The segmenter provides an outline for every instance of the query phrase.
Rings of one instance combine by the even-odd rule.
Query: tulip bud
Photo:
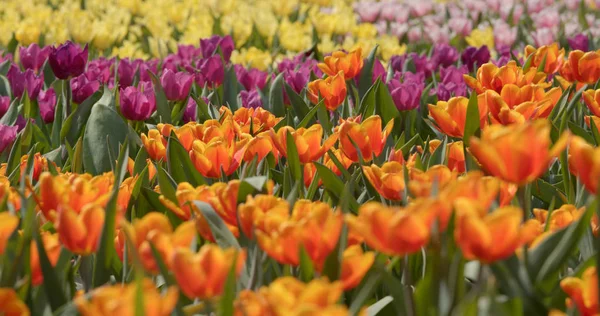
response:
[[[9,126],[1,124],[0,125],[0,153],[2,152],[12,144],[16,138],[18,130],[18,126]]]
[[[0,96],[0,118],[7,112],[10,106],[11,100],[12,99],[8,96]]]
[[[53,88],[48,89],[40,92],[38,96],[38,103],[41,117],[45,123],[53,123],[55,115],[56,100],[56,94]]]
[[[143,121],[149,118],[156,108],[156,103],[153,89],[148,89],[138,90],[138,88],[131,86],[120,90],[120,106],[121,112],[126,119],[137,121]]]
[[[88,58],[88,49],[87,44],[82,50],[75,44],[69,41],[66,42],[58,47],[59,48],[52,47],[49,57],[49,63],[56,77],[60,79],[67,79],[70,77],[75,77],[81,75],[85,70]]]
[[[200,47],[203,57],[208,57],[213,56],[216,52],[219,47],[224,59],[227,64],[230,60],[231,55],[234,49],[234,43],[232,38],[228,35],[223,37],[216,35],[209,38],[200,40]]]
[[[168,100],[175,101],[180,101],[185,100],[188,96],[194,78],[193,75],[185,72],[178,72],[176,73],[168,69],[166,69],[160,79],[163,88],[166,96]]]
[[[98,90],[100,86],[100,82],[96,80],[89,80],[85,75],[81,75],[73,79],[72,79],[70,83],[72,91],[72,98],[74,102],[80,104],[93,94]]]
[[[7,77],[10,82],[11,89],[14,97],[20,98],[26,89],[28,95],[31,100],[36,99],[43,84],[43,75],[36,76],[33,70],[29,69],[22,73],[17,67],[13,66],[12,65],[7,75]]]
[[[27,47],[19,47],[19,58],[22,64],[25,69],[31,69],[37,73],[41,68],[46,60],[47,60],[50,53],[51,48],[49,47],[40,48],[37,43],[33,43]]]

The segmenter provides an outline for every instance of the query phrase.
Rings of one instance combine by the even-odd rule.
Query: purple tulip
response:
[[[120,106],[121,112],[125,118],[135,121],[143,121],[149,118],[156,109],[156,103],[154,91],[152,88],[144,87],[148,84],[142,84],[140,91],[138,88],[131,86],[120,90]]]
[[[243,107],[248,108],[255,108],[262,107],[262,100],[258,92],[258,90],[252,90],[248,91],[241,91],[240,93],[240,97],[242,104]]]
[[[171,54],[170,54],[162,60],[162,64],[161,66],[163,71],[167,69],[171,70],[173,72],[177,72],[179,68],[182,64],[180,59],[177,55]]]
[[[30,100],[36,99],[43,85],[43,75],[36,76],[33,70],[28,69],[23,73],[15,66],[13,65],[8,72],[7,77],[10,82],[11,89],[14,97],[18,98],[22,97],[24,91],[26,90]]]
[[[220,57],[218,56],[213,56],[206,58],[204,58],[198,61],[197,65],[198,71],[195,76],[197,84],[202,88],[206,84],[211,88],[217,87],[223,83],[224,79],[224,66]]]
[[[98,81],[102,84],[114,83],[114,69],[112,68],[115,62],[115,59],[107,59],[102,57],[97,59],[96,59],[89,62],[88,68],[85,72],[86,79],[91,80]]]
[[[385,68],[379,59],[376,58],[374,61],[373,67],[372,80],[373,84],[378,78],[384,81],[385,81],[387,74],[387,72]],[[366,58],[365,61],[366,63]]]
[[[140,79],[140,81],[151,81],[152,79],[148,73],[148,70],[155,74],[158,74],[158,65],[159,67],[160,60],[156,59],[152,59],[145,62],[141,62],[139,65]]]
[[[217,48],[220,48],[225,62],[228,63],[230,60],[231,55],[234,49],[234,43],[232,38],[228,35],[223,37],[216,35],[209,38],[200,40],[200,49],[204,58],[212,56],[217,52]]]
[[[431,57],[431,61],[434,69],[436,69],[441,66],[443,67],[447,67],[455,63],[459,58],[459,54],[457,49],[447,44],[439,44],[434,47],[433,53]]]
[[[234,67],[238,81],[243,85],[246,90],[251,90],[257,88],[261,90],[266,86],[268,74],[267,72],[264,72],[254,68],[248,70],[241,65],[236,64]]]
[[[9,96],[0,96],[0,118],[4,116],[10,107],[11,99]]]
[[[15,141],[18,131],[18,127],[16,126],[9,126],[1,124],[0,125],[0,153],[4,151],[7,148]]]
[[[587,36],[581,33],[580,33],[575,36],[568,39],[568,42],[572,50],[580,50],[586,52],[589,50],[589,40]]]
[[[410,53],[405,55],[397,56],[393,56],[390,61],[392,69],[396,72],[402,72],[406,70],[404,68],[406,63],[410,61],[414,65],[416,73],[423,73],[427,77],[431,76],[432,66],[426,55],[420,55],[416,53]]]
[[[41,68],[46,60],[48,59],[51,49],[49,46],[42,48],[39,47],[37,43],[33,43],[27,47],[19,47],[19,56],[21,63],[25,69],[31,69],[37,73]]]
[[[83,50],[75,44],[69,41],[66,42],[58,47],[59,48],[52,47],[49,57],[49,63],[56,77],[60,79],[66,79],[76,77],[82,74],[85,70],[88,59],[88,46],[86,45]]]
[[[201,56],[202,52],[201,50],[197,48],[193,45],[179,45],[178,48],[177,55],[182,61],[191,62]]]
[[[168,100],[175,101],[183,101],[188,97],[191,86],[193,83],[194,75],[184,72],[178,72],[176,73],[168,69],[166,69],[163,73],[160,79],[161,84],[164,90],[166,96]]]
[[[402,75],[403,81],[399,80],[400,73],[396,73],[396,76],[387,84],[394,103],[398,110],[403,111],[413,110],[419,106],[422,93],[424,89],[424,81],[423,74],[414,74],[407,72]]]
[[[283,73],[283,78],[288,85],[298,94],[305,88],[310,79],[310,69],[305,67],[301,67],[296,71],[285,70]]]
[[[182,119],[184,123],[190,122],[192,121],[196,121],[197,117],[197,104],[194,99],[190,97],[188,100]]]
[[[485,45],[479,48],[473,47],[469,47],[464,50],[462,54],[461,59],[463,64],[467,65],[470,72],[484,64],[490,61],[491,56],[488,47]]]
[[[13,56],[12,54],[5,51],[0,50],[0,64],[4,63],[6,61],[13,61]]]
[[[89,80],[85,75],[81,75],[72,79],[70,83],[72,91],[72,99],[74,102],[79,104],[83,102],[98,90],[100,86],[100,82],[96,80]]]
[[[45,91],[40,91],[38,98],[38,103],[41,117],[45,123],[51,123],[54,121],[56,104],[57,99],[56,94],[53,88],[50,88]]]
[[[458,84],[464,84],[464,80],[463,75],[468,73],[468,68],[464,65],[460,67],[457,67],[453,65],[448,67],[440,69],[440,78],[441,82],[445,83],[449,83],[452,82]]]
[[[130,59],[121,59],[119,63],[117,71],[119,79],[119,87],[124,88],[130,86],[133,84],[134,79],[139,63],[135,61],[131,61]]]

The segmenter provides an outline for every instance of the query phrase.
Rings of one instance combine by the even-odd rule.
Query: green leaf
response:
[[[376,113],[380,114],[382,119],[382,124],[387,124],[389,121],[399,117],[400,113],[396,107],[392,97],[386,85],[380,82],[377,93],[377,100],[375,104],[375,109]]]
[[[316,162],[314,164],[317,170],[319,176],[322,181],[325,188],[329,192],[338,200],[333,204],[337,204],[342,196],[344,191],[344,184],[335,173],[325,166],[320,163]],[[349,195],[349,207],[354,210],[358,209],[358,203],[354,197],[355,196]]]
[[[273,81],[270,86],[268,102],[268,106],[267,109],[277,117],[281,117],[285,115],[285,109],[283,93],[283,88],[284,82],[283,73],[279,73]]]
[[[287,161],[290,168],[291,174],[295,182],[302,182],[303,172],[301,164],[300,164],[298,152],[296,147],[295,140],[291,133],[287,131],[286,143],[287,157]]]
[[[174,132],[172,132],[167,144],[167,165],[169,172],[177,183],[184,182],[188,182],[195,186],[201,185],[206,183],[205,179],[201,175],[194,166],[190,158],[188,153],[176,137]]]
[[[223,293],[220,298],[219,303],[219,311],[218,315],[229,316],[233,316],[234,312],[234,306],[233,304],[236,296],[236,272],[237,262],[240,258],[236,256],[231,264],[223,290]]]
[[[118,152],[120,143],[124,143],[127,137],[128,130],[127,126],[121,117],[112,109],[108,106],[103,104],[97,104],[93,108],[84,134],[83,143],[83,162],[86,172],[96,175],[113,170],[111,167],[112,163],[110,159],[109,151]]]
[[[178,201],[176,197],[176,184],[170,180],[169,176],[162,166],[160,164],[156,166],[157,169],[158,181],[160,188],[161,194],[174,203],[178,204]]]
[[[367,57],[359,76],[359,82],[358,91],[359,97],[362,100],[367,92],[371,87],[374,64],[378,47],[376,44],[375,47],[371,51]]]
[[[232,248],[240,249],[240,246],[237,240],[233,234],[228,228],[221,217],[216,213],[210,204],[200,201],[194,201],[195,206],[199,209],[211,228],[211,231],[215,240],[220,247],[225,248],[234,247]]]
[[[80,104],[77,107],[67,118],[62,125],[60,124],[53,126],[53,135],[54,137],[56,127],[56,131],[60,131],[60,138],[65,139],[69,144],[73,144],[79,138],[84,127],[91,114],[93,106],[96,104],[110,105],[113,95],[110,89],[109,90],[106,86],[102,95],[98,90],[90,97]],[[63,105],[60,101],[57,105],[54,124],[56,124],[58,118],[62,123],[62,109]]]
[[[14,99],[11,103],[7,111],[0,119],[0,124],[5,125],[12,126],[15,124],[19,114],[19,103],[17,99]]]
[[[393,298],[390,296],[385,296],[375,303],[371,305],[367,308],[367,315],[376,315],[384,308],[392,302],[393,302]]]
[[[288,84],[284,82],[284,87],[287,94],[288,98],[297,117],[301,120],[307,116],[310,111],[309,107],[301,96],[294,91]]]
[[[320,102],[317,107],[317,115],[319,122],[320,125],[322,125],[324,132],[325,135],[328,136],[332,134],[333,130],[333,126],[330,120],[329,114],[323,102]]]
[[[240,85],[237,78],[233,65],[230,66],[225,69],[225,76],[223,86],[223,100],[222,104],[227,104],[232,111],[236,111],[239,108],[237,96],[238,96],[240,89]]]
[[[8,173],[4,176],[9,176],[14,172],[12,171],[20,172],[20,167],[19,169],[21,156],[21,135],[19,134],[14,142],[10,152],[9,155],[6,168],[6,173]],[[16,174],[17,178],[19,178],[19,174]]]
[[[321,100],[318,104],[311,108],[301,121],[297,126],[297,128],[300,128],[308,126],[308,124],[312,122],[313,120],[313,118],[317,112],[318,108],[322,106],[323,102],[323,100]],[[280,121],[283,122],[284,120]]]
[[[367,117],[373,115],[375,112],[375,105],[377,101],[377,96],[378,88],[381,83],[379,79],[372,85],[371,85],[364,95],[361,98],[359,108],[359,114],[363,117]]]
[[[447,150],[446,149],[447,145],[448,137],[444,137],[443,141],[442,142],[436,149],[429,159],[427,166],[427,168],[429,168],[435,165],[439,165],[444,164],[444,162],[446,155]]]
[[[171,112],[170,107],[162,86],[158,77],[152,72],[149,69],[147,72],[151,78],[154,88],[155,93],[156,101],[157,112],[159,117],[159,121],[163,123],[171,123]]]
[[[268,177],[264,176],[257,176],[253,177],[249,177],[242,179],[238,191],[238,196],[237,198],[238,202],[246,202],[247,196],[257,191],[262,191],[266,183],[267,183]]]
[[[477,93],[472,92],[469,99],[466,116],[466,120],[463,138],[464,145],[465,147],[469,146],[470,138],[475,135],[480,128],[480,116],[477,97]]]
[[[309,282],[313,279],[314,275],[314,267],[312,262],[306,250],[303,245],[300,245],[299,249],[300,255],[299,253],[300,266],[299,264],[300,274],[300,279],[304,282]]]
[[[570,131],[574,134],[580,137],[585,139],[586,141],[587,142],[591,144],[595,143],[595,139],[594,139],[593,135],[591,135],[582,127],[570,121],[567,124]],[[590,124],[593,120],[590,119]]]
[[[590,142],[593,143],[597,146],[600,145],[600,137],[599,126],[596,125],[594,120],[592,119],[590,119],[590,128],[592,132],[594,142]]]
[[[370,298],[372,294],[376,289],[376,288],[381,282],[384,277],[384,275],[381,270],[372,270],[367,273],[362,282],[356,294],[352,299],[349,309],[351,315],[357,315],[364,305],[366,301]],[[367,313],[370,315],[374,315],[376,314]]]

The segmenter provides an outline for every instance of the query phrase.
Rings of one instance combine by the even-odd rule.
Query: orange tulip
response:
[[[555,210],[551,212],[550,216],[548,229],[551,231],[555,231],[563,228],[569,225],[573,222],[579,219],[585,212],[585,207],[577,208],[576,206],[569,204],[563,204],[560,208]],[[545,225],[548,220],[548,210],[537,209],[537,208],[533,210],[535,217],[540,223]]]
[[[235,129],[237,133],[244,133],[254,135],[268,130],[276,126],[283,118],[279,117],[275,117],[272,113],[262,108],[240,108],[233,113],[232,114],[229,108],[222,106],[220,112],[222,118],[232,117],[236,126]]]
[[[317,271],[321,270],[327,256],[336,246],[340,235],[343,222],[341,213],[332,210],[330,206],[322,202],[313,202],[306,200],[298,200],[295,204],[290,218],[279,216],[271,216],[265,217],[262,227],[256,227],[255,235],[259,245],[268,255],[283,264],[299,265],[299,246],[304,248],[314,264]]]
[[[462,97],[454,97],[447,101],[438,101],[436,105],[430,104],[428,105],[431,118],[435,121],[437,129],[448,136],[462,138],[466,124],[468,103],[469,103],[469,99]],[[487,118],[488,110],[486,104],[482,99],[484,95],[480,95],[478,98],[478,102],[480,126],[483,128],[487,125]]]
[[[92,204],[85,206],[79,214],[73,210],[67,207],[60,210],[57,217],[56,227],[60,242],[69,250],[74,253],[82,255],[88,255],[95,252],[103,229],[105,218],[105,212],[103,208]]]
[[[563,290],[569,297],[566,300],[567,307],[573,307],[574,305],[582,316],[596,316],[599,314],[598,287],[598,283],[597,268],[593,266],[586,269],[580,278],[576,277],[567,277],[560,282],[560,285]]]
[[[359,158],[357,148],[359,149],[364,161],[369,161],[375,157],[379,156],[382,152],[388,137],[393,127],[393,120],[389,120],[382,132],[382,123],[381,119],[377,114],[369,117],[360,123],[361,118],[359,116],[354,120],[347,120],[342,122],[336,129],[340,136],[340,148],[347,157],[354,162],[358,162]]]
[[[149,158],[147,159],[146,160],[146,164],[148,168],[148,180],[152,180],[156,174],[157,171],[155,166]],[[128,158],[128,163],[127,167],[128,171],[131,176],[135,176],[134,168],[135,162],[132,158]]]
[[[526,121],[542,118],[547,118],[552,111],[562,93],[559,87],[554,88],[545,93],[542,87],[536,86],[525,86],[520,88],[515,85],[510,84],[504,86],[500,94],[492,90],[487,90],[484,94],[483,99],[489,109],[492,122],[507,125],[515,123],[523,124]]]
[[[341,280],[345,291],[355,288],[362,280],[374,262],[375,258],[375,254],[372,252],[363,252],[361,245],[351,245],[343,253],[342,265],[340,279]]]
[[[485,215],[491,206],[493,202],[497,200],[499,206],[504,206],[509,205],[517,190],[517,186],[513,184],[509,184],[494,177],[484,176],[482,172],[478,171],[472,171],[461,177],[449,184],[440,191],[440,199],[448,201],[453,203],[460,200],[465,200],[469,202],[478,204],[478,209],[483,210],[481,216]]]
[[[591,123],[593,120],[595,127],[596,125],[596,130],[600,132],[600,117],[594,116],[586,116],[585,115],[584,120],[586,124],[590,129],[593,128]]]
[[[585,103],[592,114],[597,117],[600,116],[600,89],[596,90],[590,89],[583,92],[582,96],[585,102]]]
[[[337,134],[332,135],[322,142],[323,134],[322,125],[316,124],[308,128],[300,128],[296,130],[289,126],[285,126],[279,129],[276,134],[272,129],[270,132],[273,142],[280,153],[286,157],[287,157],[287,134],[288,130],[294,139],[300,162],[304,164],[318,160],[330,149],[337,140]]]
[[[245,144],[242,142],[228,144],[223,138],[214,138],[207,143],[198,140],[194,141],[192,149],[190,152],[191,161],[199,172],[206,177],[214,178],[218,178],[223,174],[228,176],[232,174],[236,171],[240,164],[244,155],[246,148]]]
[[[238,210],[238,215],[241,229],[247,237],[251,239],[254,238],[254,228],[257,227],[261,230],[265,230],[264,224],[267,217],[277,216],[278,217],[287,218],[289,214],[289,205],[286,200],[270,195],[263,195],[261,194],[254,197],[248,195],[246,202],[239,205]]]
[[[200,248],[199,253],[194,253],[188,248],[180,248],[176,249],[172,256],[173,271],[176,279],[182,292],[190,298],[195,298],[208,299],[221,295],[229,272],[235,261],[236,267],[236,273],[239,275],[245,263],[246,253],[244,250],[238,251],[232,248],[226,249],[222,249],[213,244],[206,244]]]
[[[8,240],[18,226],[19,224],[19,217],[8,212],[2,212],[0,215],[0,255],[4,254]]]
[[[141,135],[142,142],[149,156],[155,161],[166,160],[166,148],[167,142],[158,130],[153,129],[148,131],[148,137],[144,134]]]
[[[75,298],[74,302],[77,309],[82,316],[110,315],[129,316],[137,315],[136,308],[136,303],[138,295],[138,286],[135,282],[124,285],[119,284],[117,285],[103,286],[95,289],[87,295]],[[179,294],[176,287],[167,287],[163,294],[159,291],[154,283],[149,279],[144,279],[141,285],[141,291],[143,307],[143,314],[149,316],[166,316],[171,315],[177,303]]]
[[[404,167],[399,163],[395,161],[384,163],[381,168],[374,164],[370,166],[362,166],[364,174],[374,188],[385,198],[391,200],[401,200],[405,188],[404,171]]]
[[[47,158],[43,156],[39,153],[35,153],[34,158],[32,173],[32,180],[37,181],[43,171],[49,171],[48,162]],[[24,172],[25,174],[28,160],[28,155],[22,155],[20,162],[20,171],[22,175]],[[53,162],[49,162],[52,163],[57,170],[60,171],[60,168]]]
[[[567,62],[563,64],[562,68],[560,70],[560,75],[566,80],[570,82],[574,82],[576,81],[581,84],[595,84],[600,78],[600,51],[583,52],[578,50],[576,50],[569,53]]]
[[[344,73],[340,71],[338,74],[322,79],[318,79],[308,83],[307,90],[307,94],[310,100],[315,104],[319,103],[319,99],[321,96],[324,100],[325,107],[330,111],[335,111],[344,101],[346,97],[347,91],[346,83],[344,79]]]
[[[42,232],[41,235],[44,249],[52,266],[55,266],[58,260],[60,255],[61,249],[57,234],[51,234],[46,232]],[[36,241],[31,241],[30,254],[31,280],[34,286],[42,284],[44,280],[41,267],[39,260],[39,254]]]
[[[278,160],[280,155],[274,144],[269,132],[263,132],[254,137],[248,134],[242,134],[241,139],[247,139],[247,144],[245,153],[243,159],[246,162],[251,162],[257,156],[258,162],[262,161],[269,153],[272,153],[275,159]]]
[[[448,144],[447,151],[448,151],[447,155],[448,159],[447,164],[450,170],[455,171],[459,173],[464,173],[466,170],[465,164],[464,145],[462,141],[452,142],[452,143]]]
[[[304,174],[303,178],[305,186],[308,188],[311,184],[316,174],[316,166],[312,163],[308,163],[304,165]],[[353,162],[339,149],[333,149],[332,151],[335,156],[345,169],[348,169]],[[342,171],[338,169],[336,165],[333,161],[328,153],[326,153],[323,160],[323,164],[337,175],[340,176],[342,173]],[[319,186],[323,183],[319,178]]]
[[[542,65],[543,62],[545,62],[543,72],[550,75],[558,72],[562,65],[564,60],[565,52],[564,48],[560,49],[557,43],[552,44],[548,46],[544,45],[538,48],[537,49],[529,45],[526,46],[524,56],[526,60],[529,56],[533,54],[531,61],[531,68],[537,68]]]
[[[457,174],[444,165],[436,165],[424,171],[414,168],[409,170],[409,180],[408,187],[410,192],[417,197],[428,197],[431,195],[434,183],[438,190],[443,188],[443,187],[457,178]]]
[[[362,50],[360,47],[348,53],[341,51],[332,52],[332,55],[324,57],[324,62],[317,65],[324,73],[330,76],[334,76],[341,72],[345,80],[350,80],[357,76],[360,72],[363,66]]]
[[[550,149],[550,123],[544,119],[521,125],[504,126],[494,125],[483,130],[481,139],[471,138],[470,152],[478,161],[486,171],[502,180],[520,185],[532,182],[546,171],[550,161],[566,148],[569,137],[569,133],[564,133],[554,146]]]
[[[490,263],[495,261],[504,259],[512,255],[521,244],[521,229],[520,224],[523,217],[522,210],[516,207],[507,206],[498,209],[488,214],[482,218],[478,213],[468,212],[468,208],[460,208],[457,217],[455,236],[456,241],[467,259],[478,259],[486,263]]]
[[[590,193],[596,194],[598,187],[598,180],[600,176],[600,148],[594,147],[590,145],[582,138],[576,136],[572,138],[569,149],[569,154],[568,158],[570,171],[579,178],[586,188]]]
[[[201,124],[196,124],[193,126],[194,130],[194,139],[207,143],[216,138],[223,139],[228,144],[233,142],[236,135],[240,135],[241,132],[233,120],[232,116],[226,116],[219,120],[214,119],[208,120]]]
[[[538,72],[536,68],[532,67],[526,72],[520,67],[518,67],[515,61],[510,61],[504,66],[498,67],[492,63],[488,63],[483,65],[478,69],[476,79],[465,74],[464,77],[465,83],[479,94],[491,89],[499,93],[501,92],[503,86],[509,84],[514,84],[519,87],[522,87],[528,85],[539,85],[545,88],[551,85],[545,82],[547,75],[542,72]]]
[[[390,208],[376,202],[368,202],[360,207],[358,216],[351,215],[347,215],[346,221],[350,229],[353,229],[363,237],[369,247],[388,255],[404,255],[416,252],[428,243],[430,234],[430,229],[436,216],[434,210],[428,208],[418,209],[406,209]]]
[[[0,175],[0,201],[6,199],[8,203],[12,204],[15,210],[19,212],[21,208],[21,198],[16,189],[11,186],[10,181],[7,177]]]
[[[7,316],[29,316],[30,312],[28,306],[22,301],[20,299],[14,289],[10,288],[0,288],[0,314]]]

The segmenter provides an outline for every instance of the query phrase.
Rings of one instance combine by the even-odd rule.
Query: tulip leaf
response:
[[[314,117],[317,112],[318,108],[322,106],[323,102],[323,100],[321,100],[318,104],[311,108],[309,111],[303,118],[297,126],[297,128],[300,128],[308,126],[309,123],[312,122]],[[283,121],[284,120],[280,121],[283,122]]]
[[[3,96],[8,96],[12,98],[12,92],[10,86],[10,84],[8,78],[4,75],[0,74],[0,95]]]
[[[62,286],[48,257],[40,234],[36,232],[36,243],[38,252],[39,262],[44,279],[43,283],[45,292],[50,304],[52,311],[57,311],[59,308],[67,303],[67,299],[64,294],[66,293]]]
[[[378,47],[376,44],[375,47],[371,51],[367,57],[365,61],[362,69],[359,76],[358,94],[360,99],[363,99],[368,90],[372,88],[371,84],[372,82],[374,64]]]
[[[289,131],[287,131],[286,144],[287,156],[287,160],[294,182],[302,181],[303,173],[302,169],[302,165],[300,164],[298,151],[296,146],[295,139]]]
[[[362,117],[367,117],[375,113],[375,106],[377,99],[377,91],[381,82],[378,78],[374,84],[369,87],[369,88],[361,98],[360,103],[358,110],[358,114],[362,115]]]
[[[225,69],[225,74],[223,86],[223,98],[222,105],[228,105],[232,112],[236,111],[239,107],[237,98],[240,90],[240,85],[238,81],[234,67],[233,68],[233,64]],[[275,113],[271,111],[271,113]]]
[[[15,140],[10,151],[6,167],[6,172],[5,176],[13,175],[12,174],[13,172],[19,170],[21,156],[21,139],[22,135],[20,133]],[[17,179],[19,177],[18,173],[17,175]]]
[[[567,124],[567,125],[570,131],[574,134],[582,138],[587,142],[594,145],[595,141],[593,135],[591,135],[582,127],[577,124],[570,121]],[[590,123],[594,120],[590,119]]]
[[[332,134],[333,130],[333,126],[331,122],[329,114],[323,102],[320,102],[317,106],[317,115],[319,123],[323,128],[324,132],[324,135],[328,136]]]
[[[163,88],[159,79],[152,71],[148,70],[147,72],[151,78],[153,83],[156,100],[157,113],[159,117],[159,122],[166,123],[171,123],[171,112],[170,107]]]
[[[548,117],[551,119],[553,124],[556,124],[557,122],[558,117],[560,117],[560,113],[564,110],[569,99],[569,96],[572,91],[575,85],[571,85],[571,86],[564,90],[561,96],[556,103]]]
[[[302,97],[291,88],[288,84],[284,82],[283,84],[289,100],[296,115],[298,119],[302,120],[309,114],[310,110],[308,106]]]
[[[223,293],[220,298],[219,302],[218,315],[229,316],[233,316],[234,312],[234,301],[237,295],[236,276],[237,261],[240,260],[239,253],[233,260],[226,279],[223,289]]]
[[[13,126],[15,124],[19,114],[19,101],[15,98],[11,103],[7,111],[0,119],[0,124],[9,126]]]
[[[116,256],[114,242],[114,238],[116,227],[117,211],[117,202],[119,193],[119,189],[127,171],[127,167],[129,155],[129,149],[127,139],[121,149],[118,156],[116,168],[114,172],[114,180],[111,195],[105,208],[105,220],[99,245],[94,264],[94,273],[92,282],[95,287],[99,286],[108,282],[113,261],[113,256]]]
[[[376,315],[393,301],[392,297],[388,295],[382,298],[378,301],[367,308],[367,315]]]
[[[314,162],[318,174],[320,178],[323,182],[325,189],[332,194],[335,199],[334,204],[338,204],[343,195],[344,189],[344,184],[336,174],[328,168],[320,163]],[[349,208],[352,210],[358,210],[358,203],[353,195],[348,196],[349,202]]]
[[[124,121],[115,111],[105,104],[96,104],[93,108],[85,130],[83,141],[83,164],[86,172],[96,175],[113,170],[111,169],[112,162],[109,156],[109,151],[118,152],[120,142],[124,143],[127,138],[128,128]]]
[[[247,196],[251,194],[256,191],[262,191],[268,179],[266,176],[256,176],[254,177],[250,177],[242,179],[238,190],[238,202],[246,202]]]
[[[281,117],[285,115],[285,109],[283,93],[284,83],[283,73],[279,73],[272,82],[270,86],[268,102],[268,106],[266,108],[277,117]]]
[[[373,293],[381,282],[384,276],[381,270],[370,270],[365,276],[361,284],[357,290],[355,290],[355,295],[352,299],[349,308],[349,314],[353,315],[357,315],[363,307],[365,303]],[[369,312],[370,307],[367,311],[369,315],[376,315]],[[378,303],[372,304],[374,305]]]
[[[556,187],[542,179],[538,178],[535,182],[532,183],[532,194],[544,202],[550,204],[554,198],[555,203],[555,207],[559,207],[566,203],[567,203],[567,198],[564,193],[557,189]]]
[[[597,146],[600,145],[600,129],[599,131],[600,126],[597,126],[595,122],[591,117],[590,120],[590,128],[592,132],[594,142],[590,142],[593,143]]]
[[[299,249],[299,259],[300,263],[299,268],[300,279],[304,282],[309,282],[313,279],[314,273],[314,267],[312,262],[304,246],[300,244]]]
[[[593,208],[589,207],[581,217],[577,221],[545,238],[542,242],[529,251],[528,257],[529,271],[533,279],[538,283],[543,281],[550,276],[560,268],[568,258],[577,248],[578,243],[590,224],[591,217],[594,212]]]
[[[480,116],[477,97],[477,93],[473,92],[470,97],[468,102],[465,125],[463,136],[463,142],[465,147],[469,146],[470,138],[475,135],[480,128]]]
[[[380,83],[377,90],[377,95],[376,99],[375,106],[376,113],[381,115],[383,125],[386,124],[391,120],[398,117],[400,113],[396,107],[393,99],[391,95],[389,90],[385,84],[381,83],[379,78]]]
[[[240,246],[237,240],[233,234],[226,225],[222,218],[218,215],[210,204],[200,201],[194,201],[195,206],[200,210],[202,215],[209,225],[213,236],[218,245],[223,248],[228,248],[232,247],[240,250]]]
[[[203,97],[197,97],[192,94],[190,97],[196,102],[197,108],[197,119],[199,122],[203,122],[212,118],[209,111],[209,105],[201,98]]]
[[[438,146],[429,159],[427,164],[427,168],[429,168],[435,165],[440,165],[444,164],[446,156],[447,148],[448,137],[444,137],[442,143]]]
[[[60,138],[65,139],[72,145],[80,135],[82,130],[91,114],[92,108],[95,104],[102,104],[109,105],[112,97],[111,91],[105,86],[103,95],[98,90],[90,97],[80,104],[77,107],[66,119],[62,124],[62,128],[60,128]],[[57,105],[55,116],[55,124],[58,122],[62,122],[62,111],[63,105],[60,101]]]
[[[158,178],[158,182],[160,187],[160,191],[162,195],[163,195],[172,202],[178,204],[178,201],[176,197],[176,184],[172,181],[170,179],[168,174],[162,166],[160,164],[156,165]]]
[[[169,172],[177,183],[184,182],[188,182],[193,185],[196,186],[207,183],[194,166],[187,152],[176,136],[174,132],[172,132],[167,144],[167,165]]]

